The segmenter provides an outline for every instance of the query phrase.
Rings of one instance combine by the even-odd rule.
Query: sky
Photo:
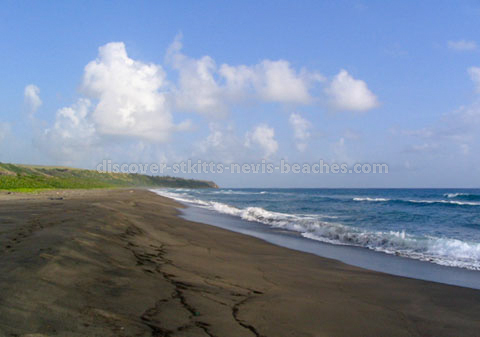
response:
[[[315,163],[321,160],[328,163],[364,164],[385,163],[389,168],[389,174],[248,174],[180,173],[184,177],[215,180],[222,187],[480,187],[480,5],[479,1],[227,1],[2,1],[0,7],[0,162],[69,166],[94,169],[104,160],[120,163],[177,163],[191,159],[219,163],[277,163],[282,159],[291,163]]]

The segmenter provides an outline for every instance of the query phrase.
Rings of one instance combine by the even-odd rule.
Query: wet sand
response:
[[[476,290],[392,276],[349,266],[336,261],[272,245],[260,240],[211,226],[187,221],[178,217],[177,203],[144,190],[97,190],[83,191],[44,192],[38,195],[0,194],[0,336],[234,336],[478,336],[480,329],[480,291]]]

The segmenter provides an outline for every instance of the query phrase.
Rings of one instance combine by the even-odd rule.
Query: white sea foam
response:
[[[447,193],[443,195],[446,197],[451,198],[455,198],[459,196],[467,196],[471,194],[465,193]]]
[[[433,204],[448,204],[466,206],[480,206],[480,202],[469,202],[465,201],[447,200],[408,200],[408,202],[414,203]]]
[[[350,226],[337,222],[323,220],[326,216],[315,214],[291,214],[269,211],[259,207],[253,207],[239,208],[219,202],[207,201],[196,199],[184,193],[173,193],[162,190],[154,190],[157,194],[172,198],[179,201],[197,205],[197,206],[237,217],[247,221],[253,221],[267,225],[273,228],[279,228],[296,232],[307,238],[332,244],[358,246],[381,252],[432,262],[442,265],[465,268],[475,270],[480,270],[480,243],[462,241],[457,239],[428,236],[417,236],[409,234],[404,231],[375,231],[362,229]],[[432,202],[418,200],[414,202]]]
[[[262,194],[266,194],[270,192],[265,191],[259,191],[261,192],[253,191],[245,191],[227,190],[219,190],[211,192],[212,194],[231,195],[249,195]]]
[[[368,202],[406,202],[418,204],[447,204],[465,206],[480,206],[480,202],[465,201],[451,200],[418,200],[410,199],[412,200],[392,199],[380,198],[360,197],[356,197],[352,199],[355,201]]]
[[[176,200],[181,202],[194,204],[199,205],[206,206],[210,205],[210,203],[199,199],[196,199],[190,196],[182,191],[182,193],[176,192],[170,192],[162,190],[163,191],[157,190],[150,190],[157,194],[166,197]],[[177,189],[178,192],[181,189]]]
[[[362,201],[379,202],[386,202],[391,200],[389,199],[383,198],[379,198],[361,197],[357,197],[352,199],[355,201]]]

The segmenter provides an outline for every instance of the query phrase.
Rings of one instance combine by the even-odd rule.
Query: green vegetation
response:
[[[24,192],[32,192],[44,189],[80,189],[103,188],[128,187],[163,187],[186,188],[215,188],[218,186],[214,182],[179,178],[167,176],[150,176],[138,174],[104,173],[100,173],[96,171],[61,167],[36,166],[8,164],[0,163],[0,190],[4,190]]]

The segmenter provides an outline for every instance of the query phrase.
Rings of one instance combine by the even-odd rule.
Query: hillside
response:
[[[137,174],[102,173],[92,170],[79,169],[64,167],[34,166],[28,165],[21,165],[0,163],[0,190],[19,191],[31,191],[41,189],[76,189],[99,188],[130,187],[170,187],[177,188],[219,188],[214,182],[181,178],[166,176],[152,176]]]

